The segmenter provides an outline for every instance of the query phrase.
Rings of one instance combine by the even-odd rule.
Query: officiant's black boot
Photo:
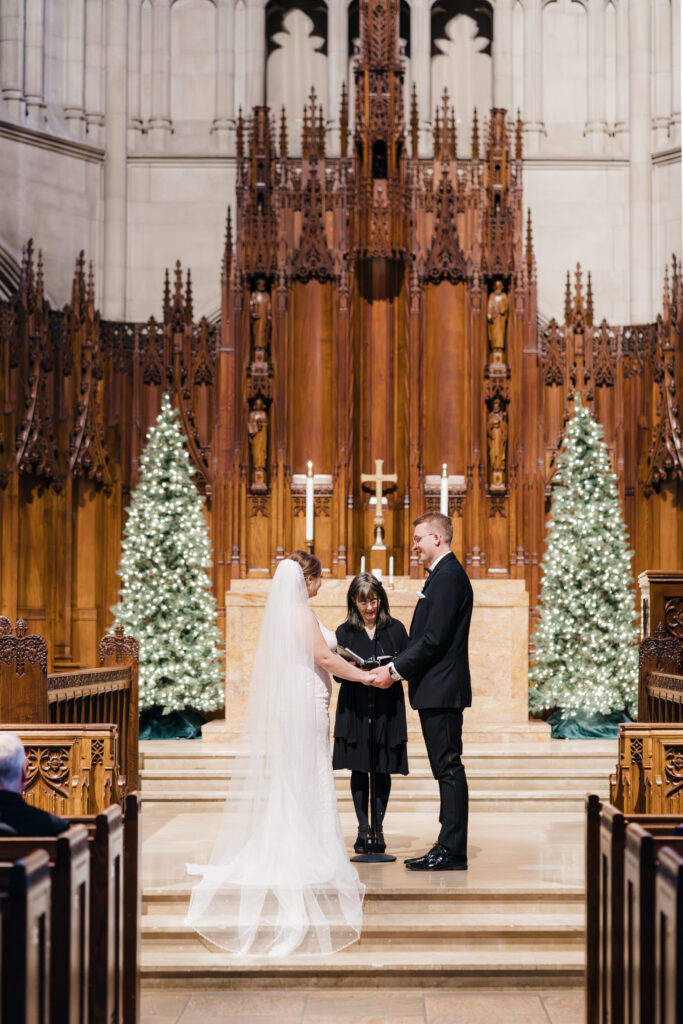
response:
[[[368,852],[368,848],[369,828],[366,826],[359,826],[357,837],[354,846],[354,851],[358,854],[363,854]]]

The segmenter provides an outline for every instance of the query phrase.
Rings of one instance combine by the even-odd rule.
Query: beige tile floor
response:
[[[379,990],[329,991],[317,989],[313,991],[252,992],[248,991],[158,994],[148,992],[142,996],[142,1024],[222,1024],[229,1021],[233,1024],[584,1024],[584,996],[582,991],[509,991]]]

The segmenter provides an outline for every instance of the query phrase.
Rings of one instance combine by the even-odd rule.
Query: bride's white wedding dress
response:
[[[188,865],[189,872],[203,876],[193,889],[186,921],[211,942],[238,955],[279,956],[331,953],[357,940],[361,932],[364,887],[348,857],[338,812],[331,761],[328,712],[331,689],[330,675],[313,664],[314,632],[320,628],[330,649],[336,648],[336,636],[320,624],[310,609],[301,566],[290,560],[284,560],[275,572],[255,656],[245,721],[237,750],[222,821],[209,865]]]

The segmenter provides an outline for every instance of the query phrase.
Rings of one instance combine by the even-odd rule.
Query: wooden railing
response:
[[[27,634],[25,622],[19,618],[12,635],[9,620],[0,617],[0,723],[24,737],[30,766],[62,768],[75,757],[79,767],[78,775],[64,783],[65,792],[77,786],[89,786],[90,795],[61,808],[61,813],[93,813],[139,786],[138,642],[133,638],[124,636],[122,627],[118,624],[114,634],[105,636],[100,643],[100,668],[47,675],[47,644],[41,636]],[[114,759],[114,784],[110,784],[105,774],[102,784],[95,783],[102,771],[100,767],[112,755]],[[108,726],[111,740],[102,735],[102,747],[93,731]],[[83,759],[88,750],[92,752],[93,761],[88,766]],[[45,780],[48,784],[54,780],[49,770]],[[80,729],[83,742],[78,744]],[[30,789],[27,798],[34,800]],[[54,791],[59,798],[59,786]]]
[[[640,576],[642,637],[639,649],[638,722],[619,725],[619,759],[610,789],[612,803],[626,813],[683,814],[683,571],[657,572],[645,572]]]

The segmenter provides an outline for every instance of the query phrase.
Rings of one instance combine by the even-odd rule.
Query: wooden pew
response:
[[[604,804],[594,795],[588,795],[586,803],[586,1022],[590,1024],[606,1021],[616,1024],[624,1019],[624,870],[626,826],[631,822],[639,824],[650,833],[669,837],[681,819],[668,816],[642,815],[625,815],[617,808]]]
[[[657,855],[657,864],[655,902],[655,1019],[658,1024],[680,1024],[683,1020],[683,857],[668,845],[661,849]]]
[[[51,881],[48,855],[43,851],[36,851],[27,857],[11,863],[0,862],[0,908],[2,939],[1,984],[0,1006],[3,1021],[25,1024],[47,1024],[50,1018],[50,965]]]
[[[90,851],[87,828],[76,824],[58,837],[6,838],[0,839],[0,860],[6,862],[29,856],[37,850],[44,851],[49,856],[51,878],[50,979],[51,1024],[85,1024],[88,1020],[89,960]]]
[[[71,828],[60,837],[0,838],[0,860],[6,861],[43,849],[50,857],[52,872],[53,1010],[56,1004],[63,1012],[53,1013],[52,1024],[84,1024],[87,1020],[137,1024],[140,1016],[139,976],[141,883],[141,802],[139,793],[131,793],[125,799],[123,824],[119,807],[113,807],[98,815],[71,819]],[[71,876],[67,875],[68,851],[71,851]],[[90,882],[85,892],[77,886],[85,880]],[[58,876],[60,852],[64,863]],[[63,992],[68,979],[69,992]]]
[[[122,955],[119,972],[123,977],[111,979],[111,972],[107,973],[109,994],[106,1000],[107,1007],[115,1002],[113,994],[122,983],[122,1016],[118,1018],[106,1018],[108,1022],[121,1020],[128,1024],[138,1024],[140,1017],[140,983],[139,979],[141,907],[141,852],[142,844],[141,797],[138,791],[127,795],[124,801],[123,832],[122,886],[110,891],[110,895],[118,895],[122,906],[109,914],[109,922],[121,915]],[[85,825],[94,838],[97,834],[99,815],[70,818],[71,822]],[[119,948],[110,943],[108,947],[108,954]],[[91,947],[91,958],[94,954],[94,943]],[[114,819],[110,815],[108,821]]]
[[[627,825],[625,839],[623,919],[624,951],[624,1020],[631,1024],[654,1024],[655,992],[655,922],[656,854],[665,846],[683,854],[683,835],[674,835],[675,822],[668,831],[658,829],[652,831],[634,822]]]

